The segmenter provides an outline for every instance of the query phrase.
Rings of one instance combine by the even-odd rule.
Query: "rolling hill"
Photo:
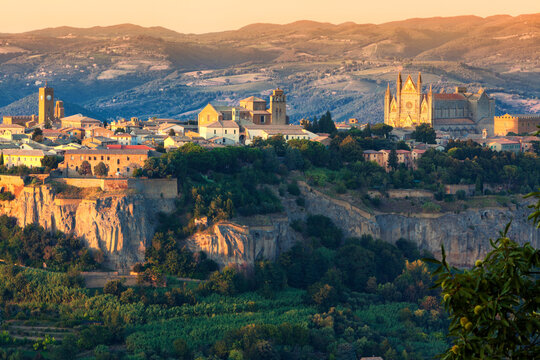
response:
[[[451,90],[452,86],[467,85],[473,89],[483,87],[498,98],[498,112],[540,112],[540,13],[513,17],[505,15],[484,18],[471,16],[411,19],[377,25],[348,23],[338,24],[300,21],[285,25],[254,24],[232,31],[203,34],[182,34],[160,27],[146,28],[130,24],[87,28],[58,27],[17,34],[0,34],[0,115],[17,115],[37,112],[37,88],[47,80],[55,89],[56,97],[66,101],[66,113],[85,112],[102,118],[159,116],[166,117],[194,118],[197,111],[208,102],[232,103],[247,95],[267,96],[272,88],[279,86],[287,91],[289,98],[288,111],[293,121],[317,115],[329,109],[338,120],[354,117],[373,122],[382,121],[382,94],[388,82],[393,86],[398,71],[415,73],[422,70],[425,84],[433,83],[434,90]]]

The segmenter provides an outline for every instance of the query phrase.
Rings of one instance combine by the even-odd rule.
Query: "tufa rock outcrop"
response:
[[[252,221],[249,225],[240,225],[232,222],[224,221],[214,224],[207,230],[196,233],[187,239],[186,244],[189,250],[194,252],[203,251],[213,260],[217,262],[221,267],[231,264],[240,265],[252,264],[257,260],[264,259],[275,260],[281,253],[290,249],[297,240],[295,232],[290,228],[288,218],[272,216],[267,218],[259,223]]]
[[[385,241],[394,243],[400,238],[405,238],[417,244],[420,249],[425,249],[440,258],[441,252],[441,245],[444,245],[448,260],[452,265],[461,267],[473,265],[476,260],[482,258],[491,250],[490,239],[496,239],[508,222],[512,221],[509,233],[510,237],[521,243],[529,242],[535,248],[540,248],[540,233],[527,218],[531,211],[525,202],[509,207],[474,209],[470,209],[456,213],[427,214],[421,213],[404,214],[400,213],[379,213],[371,214],[344,201],[330,197],[310,187],[304,183],[299,183],[305,202],[305,209],[307,213],[324,215],[332,219],[344,232],[346,236],[358,237],[364,234],[370,234]],[[291,206],[287,206],[290,218],[303,218],[306,214]]]
[[[45,228],[73,234],[84,239],[89,248],[104,251],[106,266],[120,270],[128,270],[135,262],[144,261],[144,253],[153,236],[157,221],[156,217],[159,212],[171,212],[174,208],[174,202],[170,199],[148,199],[139,194],[120,194],[116,195],[104,193],[94,199],[63,199],[58,197],[48,185],[22,188],[13,201],[0,203],[0,213],[16,218],[19,225],[23,227],[36,222]]]

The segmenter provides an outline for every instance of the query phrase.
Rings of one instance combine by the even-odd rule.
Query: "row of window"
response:
[[[97,156],[93,156],[93,159],[92,158],[92,156],[88,156],[86,160],[94,160],[98,160],[98,158]],[[80,156],[80,160],[85,160],[85,158],[84,156]],[[107,156],[105,160],[110,161],[110,156]],[[140,156],[140,161],[144,161],[144,157]],[[75,156],[71,155],[71,160],[74,160]],[[102,161],[104,160],[104,156],[100,156],[100,157]],[[126,159],[128,162],[130,159],[129,155]],[[117,163],[119,164],[120,163],[120,159],[117,159]]]
[[[228,134],[228,130],[225,129],[224,132],[224,134]],[[218,134],[217,133],[217,130],[214,130],[214,135]],[[234,134],[236,134],[236,130],[233,130]]]
[[[130,173],[128,172],[130,172],[130,168],[128,167],[126,167],[126,172]],[[78,171],[79,170],[79,166],[75,166],[75,171]],[[117,168],[116,171],[118,173],[120,172],[120,168]],[[73,166],[72,167],[73,169]]]

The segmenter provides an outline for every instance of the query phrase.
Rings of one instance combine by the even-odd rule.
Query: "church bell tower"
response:
[[[45,87],[39,88],[39,123],[42,124],[49,122],[51,125],[54,120],[54,113],[55,109],[54,100],[54,92],[53,88],[47,86],[47,82]]]
[[[286,96],[284,93],[284,91],[278,88],[279,89],[274,90],[270,98],[270,112],[272,116],[271,123],[273,125],[284,125],[288,124],[288,121],[286,113]]]

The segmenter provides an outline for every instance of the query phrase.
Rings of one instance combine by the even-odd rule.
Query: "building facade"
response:
[[[102,122],[99,120],[87,117],[80,114],[70,116],[60,119],[62,128],[66,128],[70,127],[77,128],[81,128],[86,129],[102,125]]]
[[[108,177],[127,177],[132,176],[134,170],[142,167],[149,156],[150,151],[145,149],[95,149],[91,150],[85,149],[78,150],[67,150],[64,155],[64,161],[59,165],[59,169],[63,170],[65,176],[79,176],[79,170],[83,162],[87,161],[91,165],[92,173],[94,175],[94,169],[96,165],[102,162],[109,168]]]
[[[3,158],[4,164],[8,168],[16,166],[25,166],[29,168],[42,167],[41,161],[48,153],[42,150],[33,150],[11,149],[7,149],[2,151]]]
[[[241,124],[276,125],[285,125],[289,123],[286,111],[286,96],[283,90],[279,89],[275,89],[270,96],[270,106],[268,107],[266,101],[260,98],[252,96],[239,101],[239,106],[220,106],[209,104],[201,110],[198,116],[198,123],[199,127],[211,124],[217,121],[227,121],[231,120]]]
[[[494,135],[499,136],[506,136],[510,132],[517,134],[531,133],[539,130],[538,126],[540,126],[540,115],[536,114],[522,115],[508,114],[500,116],[494,116]]]
[[[40,125],[49,122],[47,123],[51,124],[55,121],[55,116],[54,89],[47,86],[39,88],[39,105],[38,103],[39,112],[38,116]]]
[[[423,124],[430,124],[434,129],[461,135],[473,132],[480,132],[485,128],[488,132],[493,133],[493,120],[495,109],[495,100],[481,89],[476,93],[469,93],[465,87],[456,87],[455,93],[433,93],[431,86],[428,92],[424,93],[422,89],[422,77],[419,72],[416,84],[409,75],[403,84],[400,72],[398,75],[395,95],[391,92],[389,83],[386,91],[384,101],[384,123],[397,128],[411,128]]]
[[[207,140],[211,140],[214,138],[219,138],[221,143],[224,145],[230,145],[239,143],[240,137],[240,126],[234,121],[228,120],[230,121],[219,121],[206,125],[199,127],[201,137]]]

